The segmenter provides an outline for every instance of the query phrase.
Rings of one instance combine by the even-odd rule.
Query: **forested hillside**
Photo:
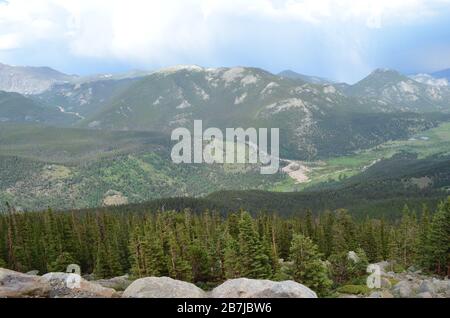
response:
[[[349,284],[356,285],[365,284],[367,262],[386,260],[395,261],[395,272],[413,265],[433,274],[446,275],[450,273],[450,261],[448,251],[450,244],[450,201],[440,203],[436,211],[430,211],[425,205],[418,214],[404,206],[400,220],[388,221],[383,218],[369,218],[357,221],[343,209],[315,215],[310,210],[303,216],[284,218],[274,214],[259,214],[253,218],[245,211],[231,213],[224,217],[208,209],[197,215],[187,210],[181,213],[170,211],[163,212],[153,211],[142,213],[110,213],[102,211],[55,213],[51,211],[35,213],[18,213],[11,209],[0,216],[0,266],[24,272],[37,269],[42,272],[53,271],[65,271],[67,264],[78,263],[84,273],[94,273],[96,278],[111,277],[129,273],[134,277],[155,276],[168,276],[181,280],[193,282],[203,287],[214,286],[226,279],[240,277],[281,280],[293,279],[308,286],[323,296],[342,285]],[[357,266],[346,255],[353,250],[361,261]]]
[[[274,184],[286,178],[283,174],[265,176],[260,174],[259,165],[251,164],[223,165],[191,164],[179,165],[173,163],[170,157],[171,145],[170,137],[161,133],[113,131],[59,128],[30,125],[5,125],[0,125],[0,195],[0,202],[8,202],[19,210],[44,210],[50,206],[55,209],[66,209],[94,207],[130,203],[139,203],[160,198],[187,196],[203,196],[215,191],[237,189],[270,189]]]
[[[396,212],[407,202],[415,209],[423,202],[435,207],[437,201],[447,196],[450,182],[449,160],[450,143],[448,139],[449,125],[445,124],[409,139],[386,143],[369,150],[340,157],[333,157],[323,161],[300,163],[308,167],[306,182],[298,183],[284,172],[268,176],[260,175],[258,165],[239,164],[235,165],[175,165],[170,158],[171,142],[166,134],[148,132],[125,132],[59,128],[30,125],[2,125],[0,127],[0,199],[20,209],[31,210],[44,210],[49,206],[54,209],[91,208],[99,206],[132,203],[136,204],[158,199],[189,197],[204,198],[188,206],[195,209],[220,206],[223,211],[244,208],[252,212],[265,211],[277,211],[282,214],[301,213],[308,208],[317,211],[345,207],[353,214],[388,215],[393,218],[397,216]],[[177,199],[162,202],[181,202]]]
[[[16,93],[6,92],[0,90],[0,123],[37,123],[55,125],[69,125],[77,121],[76,117],[70,114],[61,113],[56,107],[47,107],[47,105]]]

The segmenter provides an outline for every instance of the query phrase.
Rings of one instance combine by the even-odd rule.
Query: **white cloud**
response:
[[[288,19],[314,23],[318,24],[329,20],[342,22],[351,21],[361,21],[365,23],[367,27],[380,28],[384,22],[388,23],[394,21],[398,23],[407,22],[411,22],[420,17],[429,17],[439,12],[439,7],[450,3],[448,0],[278,0],[231,0],[225,1],[204,0],[205,11],[211,13],[228,13],[232,12],[239,15],[254,15],[267,18],[284,20]]]
[[[341,23],[354,23],[360,27],[379,28],[392,23],[407,23],[432,16],[438,12],[440,6],[449,4],[449,0],[198,0],[10,0],[6,2],[0,2],[0,50],[34,47],[46,42],[55,42],[67,47],[71,54],[80,57],[106,58],[163,64],[179,58],[200,57],[208,60],[218,49],[218,43],[226,42],[232,46],[234,39],[246,33],[245,21],[251,20],[265,28],[270,29],[271,23],[296,23],[317,26],[324,24],[337,26]]]
[[[18,35],[13,33],[9,33],[9,34],[0,35],[0,50],[9,50],[14,49],[20,47],[20,40]]]
[[[73,55],[88,57],[103,57],[125,59],[143,59],[164,60],[172,55],[187,54],[206,54],[215,36],[208,24],[207,18],[203,11],[206,1],[189,0],[185,1],[173,0],[156,1],[124,0],[11,0],[4,3],[0,2],[0,50],[31,46],[42,41],[60,42],[67,46]]]

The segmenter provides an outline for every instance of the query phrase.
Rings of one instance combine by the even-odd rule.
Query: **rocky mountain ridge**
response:
[[[12,66],[0,63],[0,91],[13,92],[28,95],[42,93],[48,89],[55,83],[65,82],[73,80],[78,76],[72,75],[68,75],[60,72],[48,67]]]

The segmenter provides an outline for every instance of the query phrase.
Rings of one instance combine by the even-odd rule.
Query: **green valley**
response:
[[[299,183],[291,178],[282,183],[275,186],[273,190],[278,191],[298,191],[303,190],[321,183],[339,181],[356,175],[364,171],[383,160],[391,158],[395,155],[403,152],[417,154],[418,159],[424,159],[428,157],[436,155],[445,156],[450,155],[450,123],[446,122],[437,127],[423,132],[404,140],[398,140],[386,142],[372,148],[355,152],[354,154],[344,156],[334,157],[318,161],[306,162],[300,161],[297,163],[307,169],[306,175],[310,181]]]

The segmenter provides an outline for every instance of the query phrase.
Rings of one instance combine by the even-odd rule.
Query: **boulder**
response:
[[[436,289],[437,289],[435,285],[432,281],[427,280],[423,280],[419,287],[419,293],[428,293],[432,294],[432,295],[436,293]]]
[[[389,289],[393,286],[392,285],[389,279],[385,278],[386,277],[381,277],[380,281],[381,285],[381,288]]]
[[[124,292],[122,296],[124,298],[206,298],[206,294],[204,291],[193,284],[176,280],[166,277],[149,277],[135,280]]]
[[[123,276],[117,277],[109,279],[103,279],[99,280],[91,281],[93,283],[98,284],[104,287],[109,288],[115,289],[117,291],[123,291],[129,287],[132,283],[131,279],[130,281],[128,274]]]
[[[29,275],[5,269],[0,269],[0,298],[31,298],[48,297],[50,290],[50,285],[44,280],[40,277],[35,275]]]
[[[117,297],[116,291],[110,288],[106,288],[98,284],[87,281],[80,276],[75,274],[63,273],[49,273],[42,276],[42,279],[49,283],[51,287],[51,289],[49,297],[54,298],[108,298]]]
[[[316,293],[307,287],[294,281],[287,281],[277,282],[266,280],[257,280],[242,278],[227,281],[213,290],[210,295],[213,298],[317,298]]]
[[[409,298],[413,296],[413,289],[412,284],[408,281],[401,281],[395,285],[393,289],[393,293],[397,296],[403,298]]]
[[[450,280],[438,280],[440,279],[433,278],[431,281],[435,288],[436,292],[446,294],[450,294]]]

